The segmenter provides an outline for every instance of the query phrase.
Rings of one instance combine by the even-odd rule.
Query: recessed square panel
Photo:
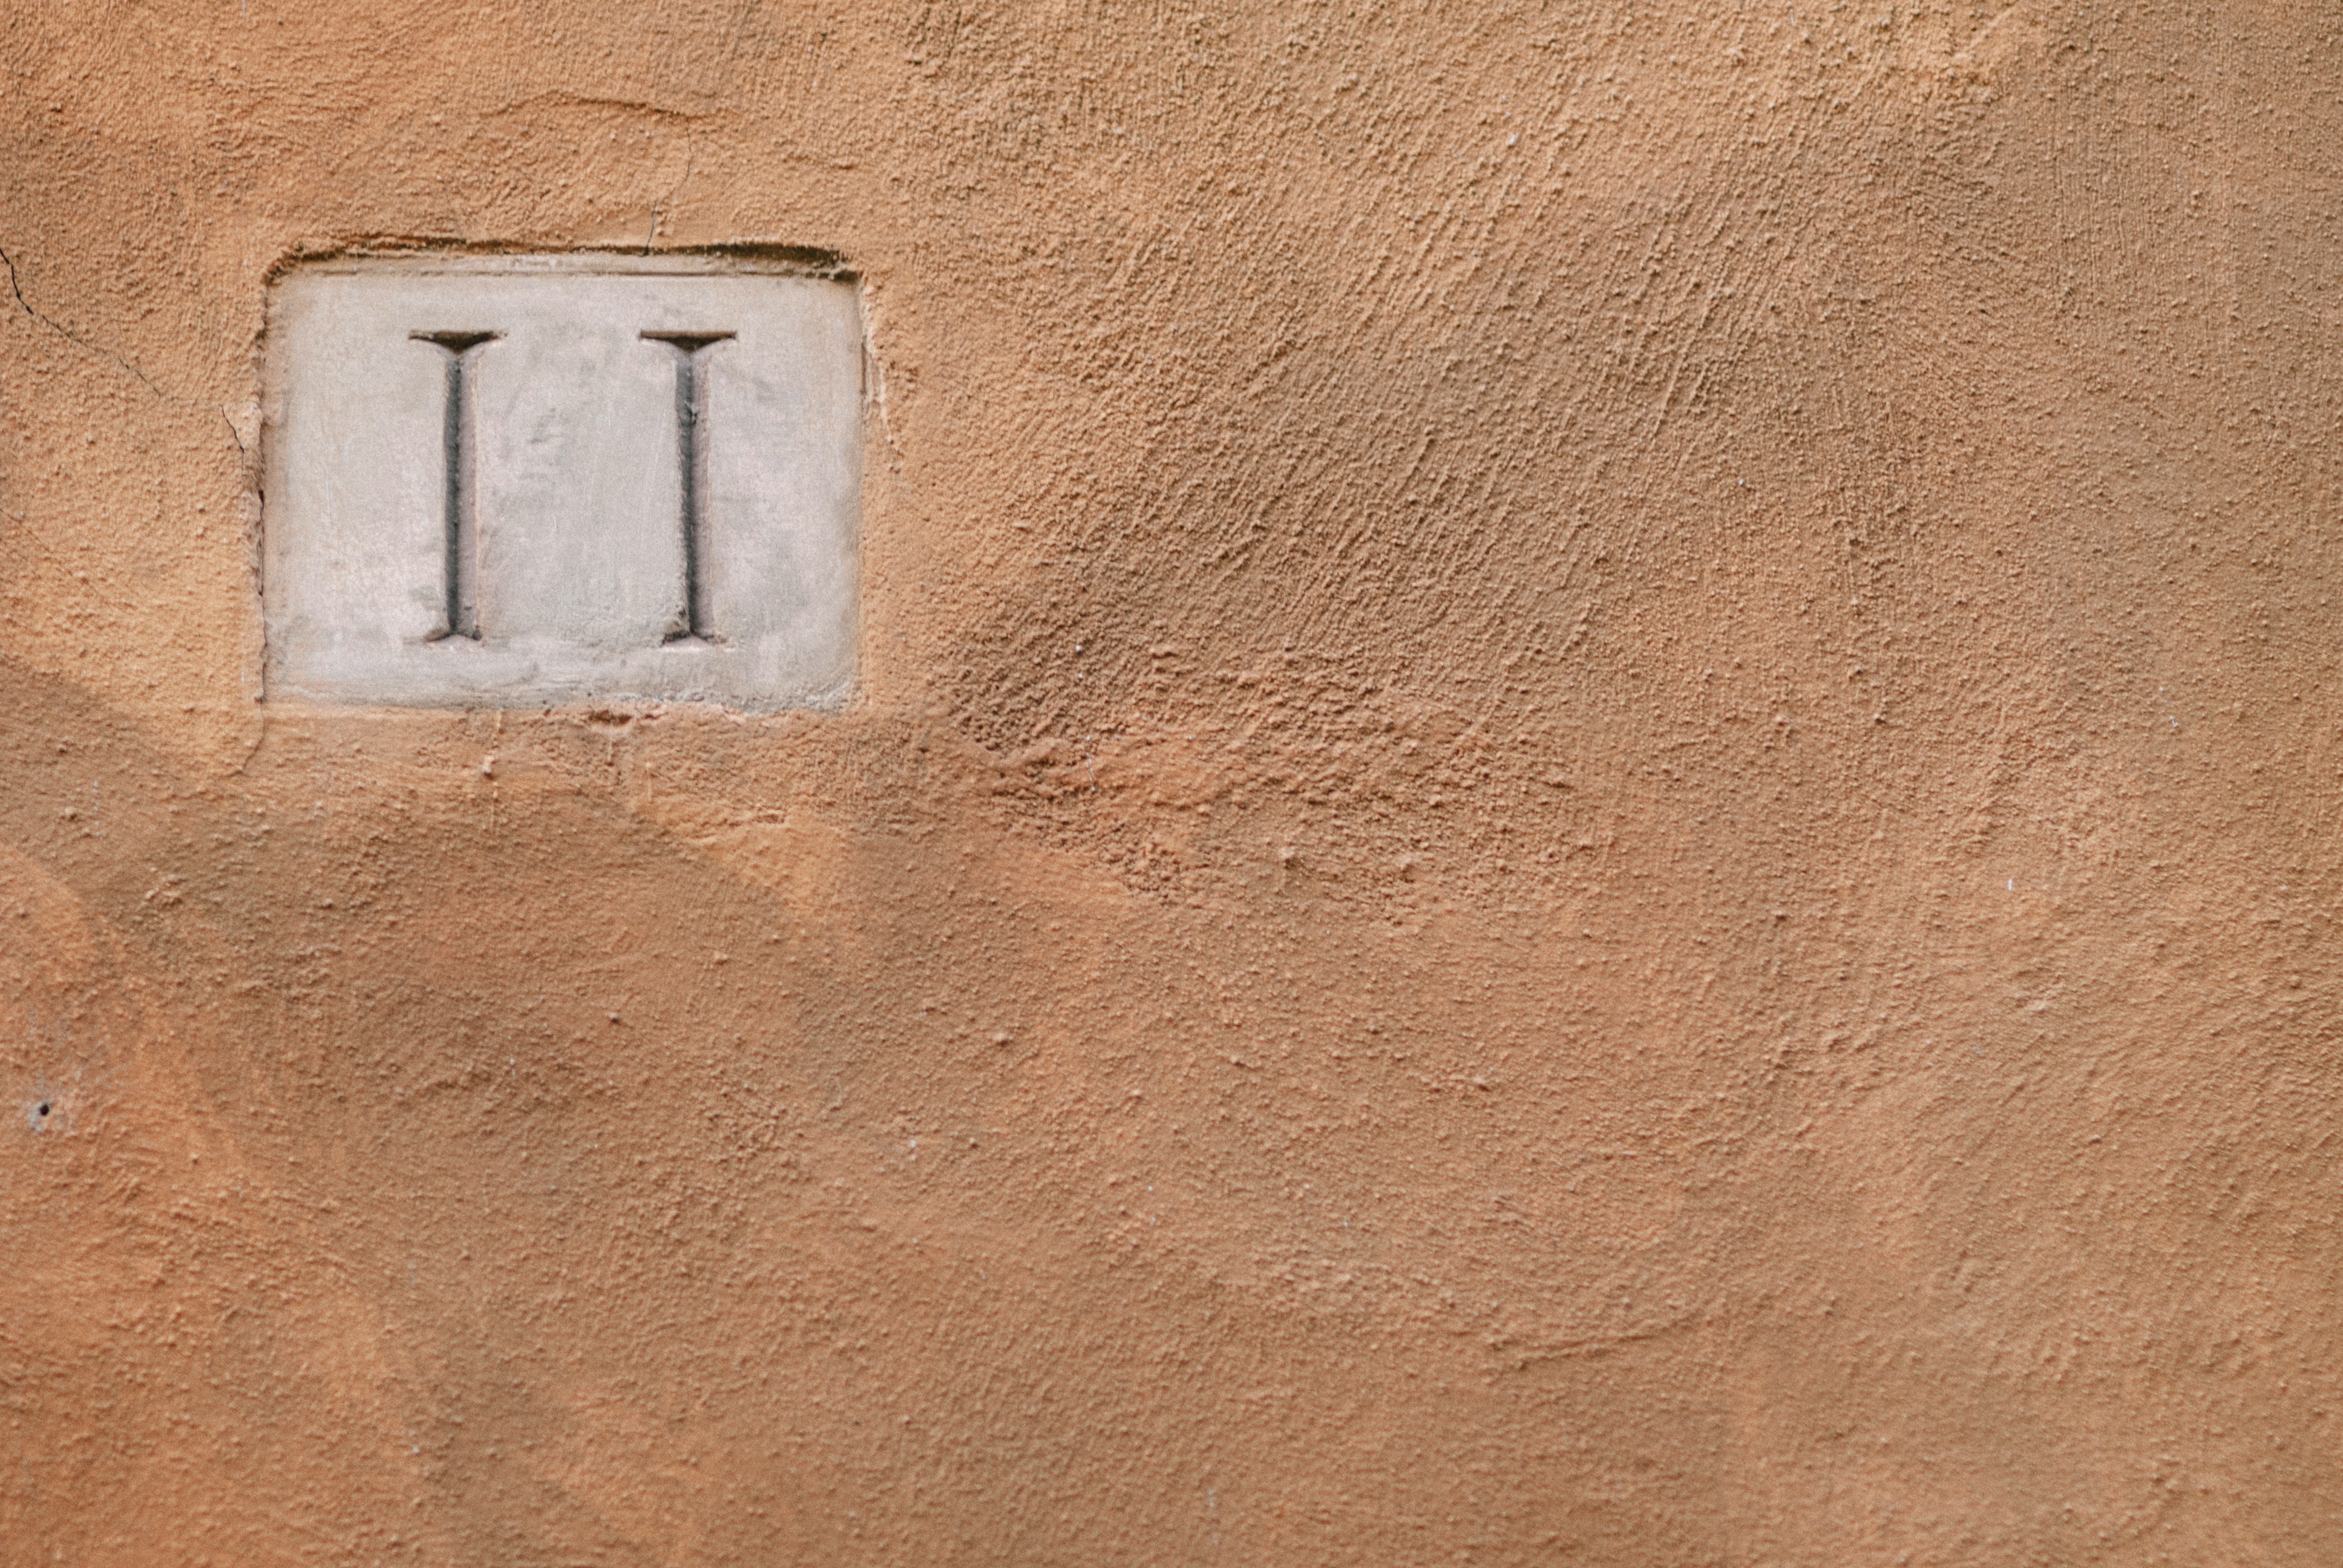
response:
[[[755,710],[840,701],[854,679],[863,353],[860,305],[852,282],[800,269],[719,258],[559,256],[360,259],[307,265],[275,284],[269,308],[263,566],[268,698],[404,706],[530,706],[588,699],[708,700]]]

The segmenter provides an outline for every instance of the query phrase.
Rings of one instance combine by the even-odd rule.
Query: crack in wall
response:
[[[25,293],[15,262],[5,246],[0,246],[0,266],[5,266],[15,301],[29,318],[85,351],[96,356],[123,369],[156,397],[167,403],[212,410],[219,416],[242,461],[248,467],[249,453],[225,406],[207,403],[198,398],[171,393],[156,384],[134,364],[115,352],[79,335],[33,306]]]

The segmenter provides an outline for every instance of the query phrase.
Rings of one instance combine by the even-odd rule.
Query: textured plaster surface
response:
[[[0,15],[0,1559],[11,1563],[2331,1563],[2343,1559],[2338,999],[2343,50],[2328,11],[2272,5],[1030,5],[32,0]],[[258,357],[268,276],[298,257],[412,244],[485,248],[816,246],[859,273],[873,354],[857,697],[836,714],[745,718],[696,707],[324,713],[259,704]]]

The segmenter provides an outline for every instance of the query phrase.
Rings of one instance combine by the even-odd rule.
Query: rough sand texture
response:
[[[2330,9],[2256,5],[875,5],[18,0],[0,25],[0,1560],[9,1563],[865,1563],[2330,1564],[2343,1560],[2343,1261],[2337,1131],[2343,456],[2343,49]],[[258,342],[268,275],[298,256],[410,244],[825,247],[861,275],[874,358],[860,698],[842,714],[332,712],[257,701]]]

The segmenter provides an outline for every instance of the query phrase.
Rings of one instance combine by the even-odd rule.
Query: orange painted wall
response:
[[[2288,1563],[2343,1562],[2343,1237],[2338,1231],[2343,179],[2343,41],[2320,6],[2233,4],[877,5],[20,0],[0,26],[0,1560],[11,1563]],[[258,701],[259,341],[271,269],[351,246],[824,246],[862,276],[873,357],[860,697],[843,713],[329,711]]]

